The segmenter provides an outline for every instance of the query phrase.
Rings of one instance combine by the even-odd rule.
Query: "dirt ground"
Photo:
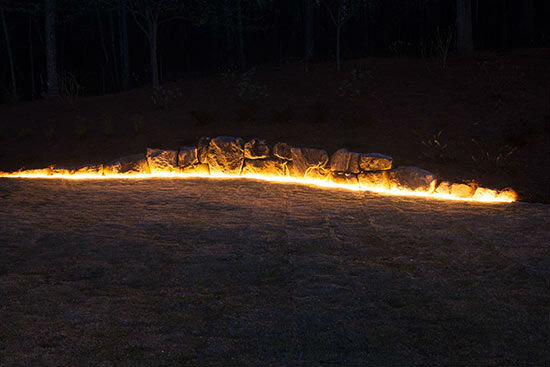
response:
[[[472,59],[451,58],[444,69],[436,60],[388,58],[370,58],[345,62],[343,73],[336,73],[332,63],[282,65],[261,67],[246,79],[234,74],[198,77],[166,84],[159,102],[152,104],[152,90],[145,88],[114,95],[34,101],[0,106],[0,170],[43,167],[52,164],[72,166],[90,162],[102,162],[133,153],[145,151],[146,147],[176,148],[180,145],[194,144],[200,136],[226,135],[265,138],[273,143],[280,140],[299,146],[313,146],[327,149],[330,153],[342,147],[361,152],[379,152],[393,156],[397,165],[416,165],[430,170],[444,178],[465,181],[473,180],[485,186],[499,188],[511,187],[519,192],[522,201],[550,203],[550,49],[532,49],[479,53]]]
[[[491,366],[544,366],[549,364],[550,312],[550,205],[528,203],[484,204],[428,200],[244,180],[176,179],[85,181],[0,179],[0,366],[229,366],[317,365],[374,366]]]

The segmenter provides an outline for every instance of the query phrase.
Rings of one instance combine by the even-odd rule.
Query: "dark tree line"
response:
[[[449,40],[450,48],[459,54],[468,55],[476,49],[484,49],[549,46],[550,38],[550,4],[543,0],[5,0],[0,0],[0,88],[3,96],[39,97],[83,90],[89,94],[114,92],[149,83],[158,88],[163,80],[176,79],[192,74],[220,71],[241,71],[258,64],[278,64],[289,61],[335,60],[337,70],[342,69],[342,57],[384,56],[394,54],[401,56],[422,56],[427,42],[441,42],[442,34]]]

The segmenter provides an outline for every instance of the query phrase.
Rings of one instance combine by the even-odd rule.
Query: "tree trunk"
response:
[[[305,30],[304,34],[305,42],[305,60],[308,62],[312,62],[314,55],[314,13],[315,9],[314,8],[315,5],[314,0],[305,0],[305,22],[304,20]]]
[[[225,61],[227,69],[231,69],[235,66],[234,59],[234,44],[233,17],[231,5],[229,0],[224,0],[224,10],[225,18],[224,16],[225,28]]]
[[[472,53],[474,48],[473,46],[472,25],[472,15],[471,0],[456,0],[456,11],[457,17],[456,21],[457,25],[457,49],[458,53],[462,55],[466,55]]]
[[[158,25],[158,17],[154,16],[151,23],[151,32],[150,47],[150,51],[152,74],[152,80],[153,88],[160,88],[160,83],[158,65],[157,45]]]
[[[33,100],[35,96],[35,75],[34,60],[33,47],[32,26],[32,15],[29,15],[29,52],[30,65],[31,79],[31,100]]]
[[[240,67],[243,72],[246,66],[244,48],[244,36],[242,15],[242,11],[241,0],[237,0],[237,22],[238,32],[239,60],[239,64]]]
[[[341,71],[341,67],[340,42],[341,28],[341,24],[338,24],[336,28],[336,57],[337,71],[339,72]]]
[[[45,27],[46,49],[46,61],[47,83],[47,96],[53,97],[59,95],[56,53],[56,30],[55,32],[56,24],[56,0],[45,0]]]
[[[115,33],[115,29],[113,17],[113,11],[109,11],[109,25],[111,30],[110,35],[111,40],[111,44],[112,60],[113,60],[111,70],[113,77],[113,88],[120,90],[120,80],[117,66],[118,62],[116,50]]]
[[[501,16],[502,14],[501,22],[501,49],[505,49],[509,47],[509,37],[508,10],[508,2],[504,0],[500,0],[501,8]]]
[[[128,36],[127,11],[126,6],[126,0],[121,0],[120,23],[120,55],[121,59],[122,79],[122,88],[124,91],[128,90],[129,82],[129,59]]]
[[[522,0],[521,17],[521,34],[523,41],[524,39],[525,44],[532,45],[534,29],[535,21],[535,8],[533,0]]]
[[[14,64],[12,52],[9,36],[4,14],[4,10],[0,8],[0,14],[3,26],[3,30],[6,43],[6,45],[8,56],[10,68],[10,72],[12,85],[12,93],[17,93],[15,74],[14,68]]]

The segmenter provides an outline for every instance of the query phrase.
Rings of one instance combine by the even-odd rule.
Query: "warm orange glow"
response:
[[[264,175],[248,175],[202,174],[175,172],[159,172],[148,174],[139,173],[135,174],[111,174],[103,175],[99,173],[80,173],[72,171],[60,169],[43,169],[39,170],[31,170],[8,173],[0,172],[0,177],[17,178],[62,179],[80,180],[97,179],[139,179],[162,178],[179,178],[183,179],[196,177],[220,179],[235,179],[240,178],[260,180],[280,183],[301,184],[319,187],[360,191],[366,191],[390,195],[418,197],[446,200],[493,203],[507,203],[517,201],[517,196],[514,191],[509,189],[501,191],[483,188],[477,188],[472,198],[465,198],[442,193],[431,192],[413,191],[396,187],[392,188],[388,188],[384,186],[367,186],[356,184],[345,184],[332,182],[327,179],[325,180],[305,178],[283,177]]]

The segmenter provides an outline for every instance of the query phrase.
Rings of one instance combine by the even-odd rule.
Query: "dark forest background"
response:
[[[166,81],[181,80],[213,73],[243,71],[259,65],[275,65],[300,62],[337,61],[339,48],[342,58],[359,58],[369,56],[426,57],[436,54],[470,53],[472,49],[482,50],[549,46],[550,40],[550,2],[541,0],[224,0],[0,0],[0,77],[1,103],[60,94],[90,95],[112,93],[148,84],[157,86]]]

